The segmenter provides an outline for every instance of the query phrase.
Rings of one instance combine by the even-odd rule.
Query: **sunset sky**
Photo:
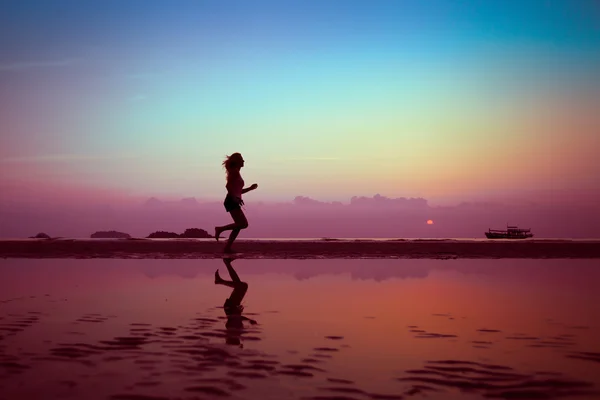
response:
[[[222,156],[239,150],[247,160],[243,174],[247,184],[260,184],[252,199],[283,200],[302,195],[323,200],[345,200],[354,195],[466,200],[521,192],[600,191],[600,5],[594,0],[545,1],[521,0],[450,1],[432,0],[363,1],[56,1],[5,0],[0,3],[0,188],[6,198],[51,191],[68,196],[86,193],[114,193],[130,196],[221,198],[225,195]]]

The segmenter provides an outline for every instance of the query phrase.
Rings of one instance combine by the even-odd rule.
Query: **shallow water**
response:
[[[231,265],[248,285],[243,314],[259,323],[255,326],[245,321],[243,330],[227,328],[223,305],[232,288],[214,283],[214,272],[218,268],[223,278],[230,279],[222,260],[47,260],[9,259],[0,261],[0,399],[199,399],[218,398],[247,399],[374,399],[425,398],[432,399],[477,398],[600,398],[600,266],[597,260],[237,260]]]

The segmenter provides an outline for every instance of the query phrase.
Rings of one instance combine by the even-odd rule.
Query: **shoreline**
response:
[[[392,239],[384,240],[340,239],[300,240],[239,239],[234,246],[237,258],[282,259],[372,258],[418,258],[441,259],[476,258],[484,259],[507,258],[553,259],[560,258],[600,258],[600,241],[594,240],[529,239],[525,240],[487,241],[443,239]],[[86,258],[187,259],[191,258],[200,259],[221,258],[225,256],[222,251],[226,238],[217,243],[214,239],[146,239],[142,238],[120,239],[64,239],[14,239],[0,240],[0,258]]]

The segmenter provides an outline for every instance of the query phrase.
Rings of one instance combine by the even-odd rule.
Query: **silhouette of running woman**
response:
[[[244,159],[240,153],[233,153],[224,160],[222,164],[226,170],[227,185],[226,183],[227,193],[224,203],[225,209],[232,216],[234,223],[228,225],[215,227],[215,237],[218,242],[221,233],[228,230],[232,230],[224,250],[225,253],[233,253],[232,245],[241,230],[248,228],[248,222],[241,207],[243,206],[242,194],[254,190],[259,186],[256,183],[247,188],[244,188],[244,181],[240,174],[240,170],[244,165]]]
[[[253,325],[258,323],[254,320],[241,315],[244,308],[241,304],[249,286],[246,282],[242,282],[231,264],[234,258],[224,258],[223,261],[227,268],[231,281],[227,281],[221,278],[217,269],[215,273],[215,285],[224,285],[233,288],[230,296],[225,300],[223,308],[227,317],[226,328],[226,343],[228,344],[241,346],[241,342],[240,337],[244,327],[243,321],[248,321]]]

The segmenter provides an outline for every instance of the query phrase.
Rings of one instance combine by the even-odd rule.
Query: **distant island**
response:
[[[43,233],[38,233],[38,234],[34,236],[30,236],[29,238],[44,239],[49,239],[51,238],[48,234],[41,232]]]
[[[132,238],[129,234],[112,230],[110,231],[99,231],[94,233],[89,237],[94,238]]]
[[[158,231],[154,232],[147,236],[147,238],[214,238],[208,232],[202,229],[196,228],[187,228],[183,234],[178,234],[173,232],[163,231]]]
[[[186,229],[184,233],[180,235],[180,237],[185,238],[213,238],[213,236],[211,235],[206,231],[202,229],[196,228],[188,228],[190,229]]]
[[[178,238],[180,237],[179,234],[173,232],[163,231],[156,231],[147,236],[147,238]]]
[[[164,231],[156,231],[147,236],[147,238],[215,238],[205,230],[197,228],[189,228],[180,234],[174,232]],[[101,239],[130,239],[132,238],[130,234],[113,230],[108,231],[97,231],[90,235],[90,238]],[[45,233],[41,232],[34,236],[30,236],[31,239],[51,239],[51,236]]]

